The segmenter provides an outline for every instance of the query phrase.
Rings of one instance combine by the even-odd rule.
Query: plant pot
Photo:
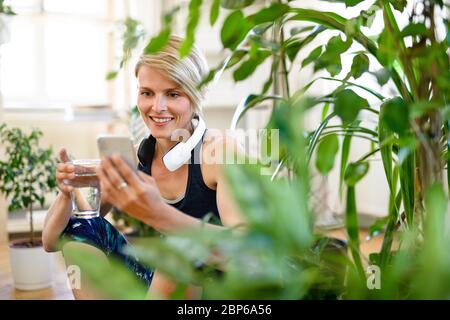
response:
[[[45,252],[41,244],[32,247],[28,247],[25,245],[29,242],[24,240],[20,241],[15,241],[10,243],[9,248],[10,260],[13,279],[15,288],[21,290],[38,290],[52,286],[54,270],[54,255]]]

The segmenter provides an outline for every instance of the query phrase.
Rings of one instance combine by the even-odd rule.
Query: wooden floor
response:
[[[14,288],[11,272],[8,249],[7,245],[0,245],[0,300],[47,300],[72,300],[74,299],[71,291],[66,284],[67,278],[65,271],[65,265],[60,253],[55,253],[55,267],[54,282],[52,287],[41,290],[27,291],[18,290]]]
[[[52,287],[43,290],[31,291],[21,291],[14,288],[11,273],[8,250],[7,246],[5,245],[0,246],[0,300],[21,300],[26,299],[37,300],[41,299],[50,300],[74,300],[73,296],[66,284],[67,277],[65,271],[65,267],[64,262],[60,253],[56,253],[56,271],[54,277],[54,283]],[[366,239],[367,232],[363,230],[360,232],[361,246],[361,251],[367,257],[369,253],[379,251],[381,245],[382,239],[381,235],[368,241]],[[346,239],[345,230],[339,229],[337,230],[327,231],[327,235],[341,239]]]

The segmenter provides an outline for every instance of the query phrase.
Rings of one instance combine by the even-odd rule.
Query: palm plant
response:
[[[295,1],[213,0],[210,9],[210,21],[213,26],[221,13],[226,15],[219,36],[229,54],[200,85],[205,85],[227,70],[232,70],[235,82],[246,80],[268,60],[271,67],[260,93],[248,94],[237,107],[231,127],[235,125],[248,110],[265,101],[273,101],[272,115],[266,128],[280,130],[280,159],[271,159],[278,164],[270,180],[260,175],[252,166],[231,166],[226,172],[234,195],[248,222],[248,231],[244,234],[210,234],[206,232],[154,240],[151,246],[138,246],[137,251],[144,261],[167,272],[183,285],[191,281],[201,283],[206,289],[206,297],[221,298],[320,298],[328,295],[311,295],[315,288],[322,288],[322,294],[330,290],[343,298],[448,298],[450,294],[449,282],[450,256],[447,252],[450,237],[445,225],[448,209],[450,98],[450,66],[448,53],[450,42],[450,23],[445,14],[450,5],[441,0],[415,0],[410,6],[403,0],[374,0],[369,3],[356,0],[316,1],[342,3],[349,7],[360,6],[361,12],[353,18],[345,18],[335,13],[303,8]],[[343,258],[340,270],[347,270],[347,283],[337,282],[338,272],[329,273],[330,263],[324,264],[320,243],[315,241],[313,215],[309,206],[309,163],[315,154],[317,170],[326,176],[333,167],[340,149],[340,193],[345,195],[346,228],[352,259]],[[369,158],[380,153],[389,190],[388,217],[377,223],[377,229],[386,225],[381,252],[370,255],[368,263],[380,266],[382,275],[381,290],[370,290],[366,285],[365,258],[360,252],[358,216],[355,187],[369,170]],[[185,41],[180,51],[181,57],[188,53],[194,41],[203,1],[193,0],[189,2]],[[225,278],[194,268],[196,262],[206,261],[207,253],[214,249],[230,259]],[[165,16],[162,31],[150,40],[144,51],[148,53],[156,52],[166,44],[171,31],[172,16],[179,11],[174,9]],[[319,75],[303,87],[294,88],[289,76],[312,63],[315,73],[329,72],[329,77]],[[369,140],[373,149],[356,161],[349,162],[350,146],[354,138]],[[315,130],[307,131],[302,126],[304,112],[322,107],[322,123]],[[338,84],[334,90],[320,96],[310,94],[311,87],[319,80]],[[373,20],[378,16],[383,18],[383,30],[370,37]],[[361,121],[363,113],[370,113],[376,121],[375,129],[369,128]],[[354,56],[349,72],[343,76],[341,57]],[[362,74],[371,74],[377,78],[378,86],[367,86]],[[288,180],[277,177],[284,167],[291,173]],[[380,93],[383,86],[392,86],[389,95]],[[401,26],[401,16],[408,22]],[[179,265],[187,266],[181,274]],[[305,51],[310,53],[299,61]]]
[[[339,146],[338,136],[342,135],[340,170],[340,187],[346,184],[346,225],[354,263],[361,281],[365,278],[359,247],[355,186],[368,171],[368,159],[377,153],[381,154],[390,194],[386,232],[380,254],[372,256],[373,262],[379,263],[383,271],[387,268],[391,255],[393,237],[397,224],[421,234],[421,240],[426,228],[426,213],[424,200],[428,192],[439,193],[434,185],[438,183],[444,190],[444,172],[448,176],[448,147],[450,72],[448,53],[449,39],[449,19],[444,15],[449,6],[441,1],[415,1],[410,8],[405,1],[373,1],[354,18],[347,19],[335,13],[302,8],[289,1],[267,1],[263,7],[255,10],[258,1],[214,1],[211,7],[211,24],[215,24],[220,9],[228,9],[221,31],[221,38],[224,48],[232,52],[205,80],[204,85],[225,69],[233,68],[233,77],[236,82],[246,79],[271,56],[271,71],[260,93],[247,96],[236,111],[233,125],[251,108],[265,100],[275,100],[270,127],[282,129],[282,124],[273,127],[274,118],[282,100],[294,103],[306,94],[315,81],[332,81],[340,84],[335,90],[321,97],[315,97],[310,106],[323,106],[323,121],[315,130],[307,134],[307,162],[317,152],[317,169],[325,175],[332,169]],[[303,67],[312,63],[315,71],[326,70],[331,77],[319,77],[293,92],[288,75],[298,63]],[[368,139],[373,143],[373,149],[357,161],[348,164],[350,145],[353,137]],[[190,1],[190,16],[186,33],[185,51],[181,50],[181,56],[187,52],[192,42],[202,2]],[[371,88],[357,82],[364,73],[373,73],[381,87],[390,81],[396,90],[391,97],[381,96],[379,88]],[[341,57],[350,49],[354,42],[360,48],[354,55],[351,68],[347,75],[339,77],[342,69]],[[296,58],[308,45],[317,41],[319,34],[328,34],[327,39],[299,63]],[[377,123],[376,131],[362,125],[359,116],[365,110],[375,115]],[[377,13],[383,17],[384,29],[376,36],[366,36]],[[146,49],[150,52],[164,45],[164,36],[171,27],[167,24],[165,29],[149,43]],[[296,159],[289,147],[281,152],[281,161],[290,169],[295,169]],[[344,3],[350,7],[359,5],[364,1],[327,1]],[[408,22],[401,28],[397,18],[401,14],[406,15]],[[342,122],[339,126],[330,125],[332,118],[339,118]],[[379,102],[369,103],[363,94],[373,96]],[[297,26],[297,22],[309,22],[312,24]],[[338,31],[341,35],[333,36],[330,31]],[[286,29],[294,24],[288,35]],[[271,86],[273,94],[267,94]],[[251,12],[247,16],[243,10]]]

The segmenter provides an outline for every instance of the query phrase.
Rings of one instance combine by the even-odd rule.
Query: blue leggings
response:
[[[76,241],[86,243],[94,246],[104,252],[106,256],[112,255],[124,262],[125,266],[133,272],[139,280],[140,280],[148,287],[150,286],[153,275],[153,271],[140,263],[136,257],[123,253],[123,249],[129,244],[122,234],[110,224],[107,220],[102,217],[100,217],[89,219],[80,219],[73,217],[71,217],[67,226],[63,232],[62,235],[65,241]]]

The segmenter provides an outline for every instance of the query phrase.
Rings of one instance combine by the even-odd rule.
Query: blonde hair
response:
[[[169,40],[165,48],[154,54],[145,54],[141,55],[135,67],[135,76],[137,77],[140,67],[144,65],[150,67],[160,70],[167,74],[170,80],[176,83],[189,97],[197,114],[202,114],[201,104],[205,94],[206,88],[199,90],[197,87],[202,80],[209,72],[207,63],[203,54],[194,45],[189,55],[182,59],[179,56],[179,49],[184,39],[178,36],[172,35]]]

